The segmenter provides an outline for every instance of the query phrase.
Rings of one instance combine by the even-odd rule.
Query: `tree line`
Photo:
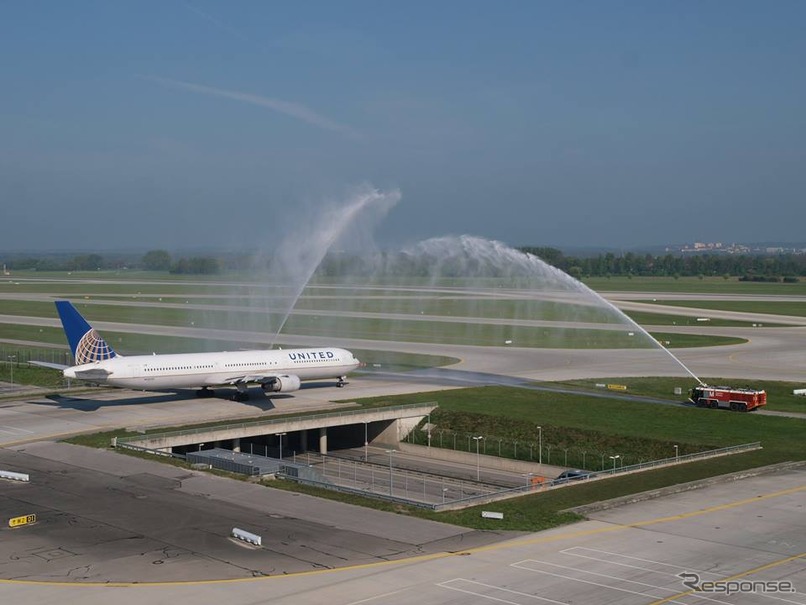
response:
[[[576,278],[585,277],[629,276],[660,276],[671,277],[694,276],[712,276],[735,277],[748,281],[798,281],[799,277],[806,276],[806,254],[794,254],[790,253],[773,255],[683,254],[676,255],[670,254],[660,255],[627,253],[622,255],[607,253],[589,257],[566,256],[559,249],[546,247],[522,247],[521,251],[532,254]]]
[[[618,276],[662,276],[666,277],[707,276],[737,277],[741,280],[793,282],[806,275],[806,254],[794,254],[790,253],[773,255],[757,254],[738,255],[716,254],[670,254],[660,255],[628,253],[618,256],[610,252],[588,257],[566,256],[560,249],[549,247],[520,247],[520,251],[534,255],[576,278]],[[3,260],[8,270],[69,271],[87,271],[121,269],[139,269],[151,271],[167,271],[174,274],[207,275],[220,273],[225,270],[255,270],[256,260],[248,255],[239,255],[174,257],[166,250],[151,250],[141,256],[117,254],[103,256],[96,253],[72,255],[12,256]],[[333,254],[325,258],[318,271],[325,275],[360,274],[374,269],[374,262],[357,256]],[[430,263],[420,268],[413,259],[410,266],[400,262],[395,264],[399,272],[409,275],[427,274],[431,270]],[[461,275],[462,267],[457,266],[457,275]],[[263,259],[262,267],[271,259]]]
[[[219,258],[208,256],[198,256],[173,258],[171,254],[164,250],[152,250],[141,256],[114,254],[105,256],[95,253],[73,255],[73,256],[54,254],[39,256],[13,256],[3,261],[8,270],[62,271],[85,271],[135,269],[142,269],[152,271],[167,271],[174,274],[217,274],[223,269]]]

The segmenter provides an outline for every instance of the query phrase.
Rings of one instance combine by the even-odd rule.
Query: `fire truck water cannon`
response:
[[[732,411],[747,412],[766,405],[766,391],[747,388],[737,388],[726,386],[710,386],[701,384],[691,389],[689,396],[690,401],[699,407],[708,408],[724,408]]]

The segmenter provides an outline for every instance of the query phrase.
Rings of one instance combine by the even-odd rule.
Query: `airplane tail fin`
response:
[[[74,306],[68,301],[55,301],[56,307],[64,330],[76,364],[81,365],[118,357],[116,353],[98,333],[95,329],[91,327]]]

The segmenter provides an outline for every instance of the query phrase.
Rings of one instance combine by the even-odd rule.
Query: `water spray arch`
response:
[[[240,328],[255,330],[267,335],[267,345],[276,345],[292,334],[318,338],[324,343],[348,339],[455,344],[473,346],[537,348],[655,349],[686,374],[701,382],[679,359],[617,307],[578,280],[538,258],[496,241],[469,235],[436,237],[404,247],[381,250],[372,239],[374,227],[400,199],[399,191],[383,192],[365,185],[343,201],[320,207],[310,220],[299,222],[299,228],[287,232],[271,254],[255,254],[252,271],[256,281],[244,301],[249,312],[233,311]]]

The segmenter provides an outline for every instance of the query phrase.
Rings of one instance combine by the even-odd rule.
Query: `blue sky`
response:
[[[378,228],[377,240],[390,245],[441,235],[470,233],[518,245],[626,247],[689,241],[803,241],[806,222],[806,78],[805,2],[722,1],[632,2],[446,1],[290,2],[201,0],[26,2],[0,1],[0,249],[136,248],[246,245],[280,237],[281,226],[306,221],[297,209],[346,196],[359,183],[400,190],[403,198]]]

